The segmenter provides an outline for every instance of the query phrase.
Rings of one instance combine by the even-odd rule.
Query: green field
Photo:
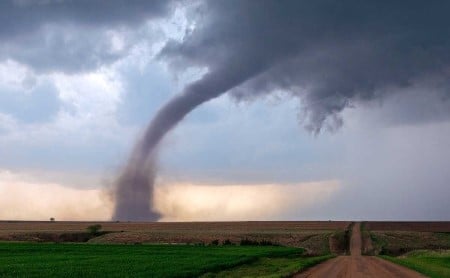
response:
[[[233,268],[239,271],[239,266],[246,264],[252,265],[264,264],[276,264],[269,266],[269,270],[279,265],[281,271],[288,269],[293,272],[301,268],[303,264],[312,264],[317,262],[307,257],[301,257],[303,249],[272,246],[203,246],[181,245],[118,245],[33,243],[6,243],[0,243],[0,277],[34,277],[38,276],[53,277],[77,277],[106,276],[125,277],[129,276],[138,277],[188,277],[197,276],[207,273],[216,273]],[[280,260],[269,260],[263,258],[280,258]]]
[[[414,251],[409,253],[404,256],[398,257],[382,256],[382,258],[386,259],[395,263],[408,267],[424,274],[430,277],[435,278],[433,277],[439,278],[450,277],[450,251]]]
[[[332,255],[325,255],[323,256],[298,258],[298,256],[292,256],[277,258],[266,258],[268,257],[260,258],[254,262],[249,264],[245,264],[234,268],[216,273],[209,273],[201,277],[206,278],[245,277],[256,277],[260,278],[262,277],[266,278],[273,277],[289,277],[293,274],[303,270],[309,267],[331,258],[335,256]]]

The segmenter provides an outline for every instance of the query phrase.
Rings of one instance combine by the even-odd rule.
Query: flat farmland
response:
[[[363,222],[362,227],[363,253],[370,255],[388,255],[395,256],[402,255],[415,250],[441,250],[450,249],[450,222]]]
[[[261,243],[304,248],[310,254],[326,254],[332,251],[336,253],[345,252],[345,244],[337,243],[352,222],[342,221],[261,221],[239,222],[77,222],[55,221],[1,221],[0,226],[0,240],[7,241],[70,242],[109,243],[138,244],[142,243],[151,244],[190,244],[205,245],[216,244],[220,245],[227,244],[240,245],[243,241],[247,244],[254,244]],[[87,227],[95,224],[101,224],[103,233],[91,238],[87,233]]]
[[[450,234],[447,222],[372,222],[316,221],[194,222],[73,222],[51,221],[2,221],[0,226],[0,246],[3,256],[0,269],[0,276],[39,276],[51,269],[51,276],[94,276],[105,271],[112,276],[122,276],[131,270],[136,276],[185,277],[197,276],[208,277],[261,277],[267,275],[271,277],[286,277],[325,273],[325,277],[331,277],[337,270],[348,271],[349,276],[365,273],[371,273],[380,278],[382,272],[393,274],[403,273],[403,277],[422,277],[420,273],[435,277],[449,277],[448,252],[450,248]],[[102,229],[94,232],[86,228],[98,224]],[[82,260],[82,265],[70,263]]]
[[[223,230],[232,231],[241,230],[264,231],[278,231],[282,230],[287,231],[310,230],[328,230],[345,229],[352,222],[346,221],[267,221],[211,222],[100,222],[56,221],[0,221],[0,232],[15,231],[84,231],[87,226],[99,223],[105,230],[112,231],[151,231],[155,230],[164,231],[175,231]]]
[[[398,222],[380,221],[371,221],[369,222],[364,222],[366,229],[372,231],[398,231],[421,232],[450,232],[450,222],[443,222],[445,221],[439,222],[412,222],[402,221]]]
[[[67,244],[2,242],[0,246],[0,277],[139,277],[197,277],[204,274],[230,270],[243,265],[252,264],[258,269],[273,261],[282,268],[279,277],[284,273],[289,274],[309,265],[315,264],[329,257],[302,257],[303,249],[274,246],[203,246],[181,245],[152,245],[86,244],[81,243]],[[283,263],[278,263],[280,259]]]

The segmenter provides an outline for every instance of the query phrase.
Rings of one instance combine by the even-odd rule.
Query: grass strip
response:
[[[381,256],[380,257],[392,262],[412,269],[428,276],[434,278],[450,277],[450,252],[446,252],[442,253],[435,251],[416,251],[401,257]]]
[[[303,271],[308,268],[329,259],[335,257],[332,255],[325,255],[323,256],[311,257],[293,256],[278,258],[260,258],[252,263],[243,265],[227,270],[216,273],[208,273],[202,276],[202,278],[240,277],[262,277],[266,278],[289,277],[298,272]]]

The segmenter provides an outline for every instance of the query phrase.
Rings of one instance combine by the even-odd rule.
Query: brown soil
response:
[[[395,222],[383,221],[385,222],[377,221],[364,222],[365,230],[374,231],[408,231],[413,232],[411,231],[422,232],[450,232],[450,221],[443,222],[445,221],[439,222]]]
[[[10,231],[15,232],[23,231],[27,232],[48,231],[85,231],[87,226],[98,223],[102,225],[103,230],[112,231],[197,231],[201,231],[205,230],[210,231],[214,230],[221,231],[288,231],[309,230],[343,230],[351,223],[346,221],[259,221],[237,222],[87,222],[65,221],[57,221],[53,222],[47,221],[0,221],[0,232]]]
[[[352,236],[350,242],[350,246],[351,256],[340,256],[325,262],[295,276],[296,277],[378,277],[408,277],[424,277],[424,276],[404,267],[394,264],[376,257],[361,256],[361,241],[360,224],[356,223],[353,227],[352,232]]]

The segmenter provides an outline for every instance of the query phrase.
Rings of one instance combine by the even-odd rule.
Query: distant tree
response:
[[[219,241],[220,240],[216,239],[212,241],[211,241],[210,245],[214,245],[215,246],[219,245]]]
[[[52,216],[50,219],[51,222],[54,222],[55,220],[54,216],[53,218]]]
[[[100,231],[102,227],[100,224],[94,224],[96,225],[92,225],[87,227],[87,231],[92,235],[97,235]]]
[[[228,239],[227,239],[223,241],[222,244],[222,245],[226,246],[227,245],[233,245],[233,243]]]

